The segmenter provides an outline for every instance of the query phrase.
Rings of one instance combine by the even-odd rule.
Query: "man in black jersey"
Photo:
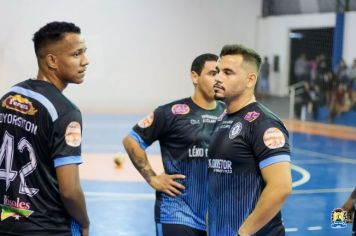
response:
[[[226,115],[217,123],[209,145],[209,203],[208,207],[209,225],[209,236],[233,236],[237,235],[246,236],[252,235],[265,236],[275,236],[286,235],[281,218],[280,210],[286,198],[291,192],[292,183],[290,165],[290,151],[288,141],[288,132],[279,118],[255,99],[254,92],[261,59],[256,52],[241,45],[226,45],[221,52],[218,64],[218,73],[214,86],[215,98],[225,100],[227,108]]]
[[[216,70],[217,56],[212,54],[204,54],[199,56],[193,61],[191,69],[191,79],[194,86],[194,94],[190,97],[179,100],[160,106],[135,126],[128,136],[124,138],[123,143],[130,158],[136,168],[150,185],[156,190],[155,219],[157,236],[206,236],[206,230],[205,219],[207,207],[207,153],[209,140],[217,119],[225,109],[223,103],[215,101],[213,87]],[[163,164],[165,170],[163,174],[156,174],[152,169],[147,157],[145,149],[158,139],[160,145]]]
[[[85,201],[79,180],[78,164],[82,163],[81,156],[81,145],[82,119],[80,110],[61,93],[69,83],[79,84],[83,82],[86,68],[89,63],[85,55],[86,45],[80,34],[80,28],[71,23],[63,22],[50,22],[34,34],[33,40],[39,68],[37,79],[28,79],[12,87],[0,100],[0,204],[1,210],[0,235],[17,235],[56,236],[89,235],[89,219],[87,214]]]

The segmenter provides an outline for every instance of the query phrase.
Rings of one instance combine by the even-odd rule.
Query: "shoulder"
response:
[[[256,129],[272,127],[276,127],[281,128],[286,130],[284,125],[280,118],[274,113],[269,109],[260,103],[258,102],[257,102],[247,110],[245,112],[243,115],[243,119],[249,123],[251,124],[252,128]]]
[[[190,99],[188,98],[184,98],[182,99],[176,100],[160,106],[157,108],[156,108],[155,112],[165,113],[167,115],[171,114],[174,115],[181,115],[188,114],[190,111],[192,107],[190,106],[192,105]]]
[[[26,80],[12,87],[10,91],[20,94],[38,102],[44,107],[52,118],[53,121],[59,117],[71,113],[75,113],[81,115],[80,110],[67,98],[57,89],[52,85],[46,82],[37,80]]]

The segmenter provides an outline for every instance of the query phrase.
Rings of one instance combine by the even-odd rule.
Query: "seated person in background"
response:
[[[336,90],[332,93],[331,99],[330,108],[329,120],[331,121],[338,115],[344,112],[345,112],[349,111],[351,107],[351,103],[350,96],[344,83],[339,83]]]

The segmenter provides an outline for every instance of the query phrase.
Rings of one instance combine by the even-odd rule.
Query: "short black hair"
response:
[[[220,57],[228,55],[240,55],[242,56],[244,61],[250,62],[256,65],[256,68],[258,72],[262,61],[261,57],[255,50],[251,49],[239,44],[233,44],[231,45],[225,45],[222,49],[220,55]]]
[[[33,39],[36,56],[39,57],[39,53],[41,49],[49,44],[60,40],[63,39],[65,33],[73,33],[80,34],[81,32],[80,28],[74,24],[73,23],[65,22],[59,22],[56,21],[48,23],[46,25],[41,28],[34,34]]]
[[[218,60],[218,56],[214,54],[208,53],[204,54],[203,54],[195,58],[193,62],[192,63],[191,68],[191,72],[195,72],[199,75],[200,75],[202,71],[206,61],[216,61]]]

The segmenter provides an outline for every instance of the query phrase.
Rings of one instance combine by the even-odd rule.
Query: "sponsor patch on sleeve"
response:
[[[245,115],[244,119],[248,121],[248,122],[252,122],[257,119],[260,115],[260,113],[255,111],[251,111],[253,112],[249,112]]]
[[[146,128],[151,126],[153,122],[154,118],[154,113],[152,112],[150,113],[144,118],[138,122],[138,126],[141,128]]]
[[[176,114],[185,115],[183,114],[188,114],[190,110],[189,106],[186,104],[177,104],[173,105],[171,109],[172,113],[176,115]]]
[[[272,149],[276,149],[284,146],[285,144],[285,137],[281,130],[275,127],[271,127],[264,132],[263,139],[264,143],[268,148]]]
[[[66,129],[65,136],[65,140],[68,146],[76,147],[80,146],[82,138],[81,135],[81,126],[79,122],[73,121],[74,122],[70,122]]]
[[[20,95],[13,95],[15,96],[10,95],[2,102],[2,106],[8,109],[15,110],[13,111],[19,112],[26,115],[34,115],[37,111],[34,107],[31,101],[26,98],[25,98]]]

